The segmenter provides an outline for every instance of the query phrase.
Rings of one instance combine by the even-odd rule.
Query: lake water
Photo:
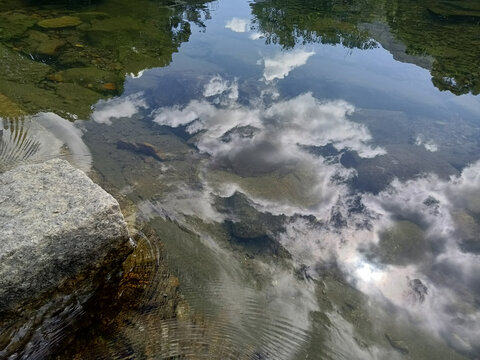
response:
[[[118,199],[138,235],[139,246],[126,266],[126,276],[140,278],[141,290],[103,326],[92,323],[59,351],[59,358],[174,359],[476,359],[480,358],[480,61],[480,4],[474,0],[365,0],[360,2],[329,0],[196,1],[108,0],[95,2],[37,3],[0,0],[0,114],[3,130],[0,145],[1,169],[60,156],[87,172]],[[61,17],[71,24],[44,24],[42,20]]]

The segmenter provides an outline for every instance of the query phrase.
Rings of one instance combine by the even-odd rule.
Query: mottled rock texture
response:
[[[64,326],[73,321],[77,313],[81,313],[81,305],[92,296],[98,288],[118,275],[120,265],[131,249],[127,227],[117,201],[87,177],[85,173],[74,168],[64,160],[54,159],[44,163],[21,166],[0,175],[0,357],[16,354],[13,358],[25,358],[44,355],[51,337],[55,340],[62,337]]]

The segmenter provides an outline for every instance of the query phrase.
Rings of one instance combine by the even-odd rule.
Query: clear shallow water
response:
[[[158,59],[145,44],[158,38],[135,24],[138,38],[103,44],[97,30],[106,28],[105,20],[90,20],[90,34],[73,40],[98,52],[123,44],[134,52],[108,60],[103,69],[118,62],[114,91],[107,77],[85,81],[69,75],[64,53],[45,62],[52,67],[44,91],[55,100],[67,83],[95,91],[95,96],[76,97],[82,110],[76,113],[66,97],[60,107],[7,96],[27,113],[41,111],[30,131],[45,153],[27,150],[26,160],[38,161],[49,156],[67,156],[77,166],[94,171],[97,180],[129,207],[130,220],[139,229],[146,223],[155,235],[143,237],[130,267],[132,274],[144,274],[142,295],[119,314],[114,327],[85,346],[72,347],[84,358],[378,359],[391,358],[434,359],[478,358],[480,333],[479,282],[475,275],[480,269],[479,127],[478,64],[467,54],[479,52],[478,6],[466,1],[453,8],[450,2],[436,2],[404,8],[400,3],[367,2],[361,5],[337,3],[220,1],[206,4],[202,20],[182,34],[176,27],[156,53],[170,54],[172,60],[128,62],[134,53]],[[127,13],[128,7],[109,7],[107,0],[90,9],[120,18],[109,31],[134,20],[149,24],[148,12]],[[163,309],[177,281],[158,265],[165,262],[178,280],[182,298],[169,315]],[[168,24],[178,4],[155,8],[157,18]],[[16,136],[3,137],[5,144],[19,143]],[[73,124],[50,112],[69,118],[80,117]]]

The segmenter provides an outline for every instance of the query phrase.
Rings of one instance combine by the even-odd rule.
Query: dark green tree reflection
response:
[[[433,0],[420,2],[412,0],[399,0],[393,2],[387,17],[387,21],[391,28],[394,35],[407,46],[407,51],[414,55],[431,55],[434,60],[431,70],[432,80],[435,86],[441,90],[448,90],[457,95],[465,94],[470,92],[475,95],[480,94],[480,2],[472,0]]]
[[[252,27],[264,35],[267,43],[276,43],[287,49],[299,44],[315,42],[327,44],[339,44],[348,48],[368,49],[376,46],[378,41],[390,52],[390,47],[385,42],[384,34],[372,30],[379,24],[388,29],[396,41],[401,42],[405,46],[404,55],[394,54],[395,58],[413,63],[431,70],[432,81],[437,88],[450,91],[457,95],[469,93],[476,95],[480,93],[480,2],[473,0],[428,0],[419,2],[415,0],[364,0],[360,1],[346,0],[268,0],[251,3],[253,18]],[[433,61],[425,61],[425,57],[431,57]]]
[[[361,22],[374,20],[375,8],[373,1],[364,1],[312,0],[299,1],[283,0],[268,0],[252,3],[253,27],[267,38],[265,42],[279,44],[288,49],[293,47],[297,44],[303,44],[311,42],[318,42],[326,44],[340,44],[346,47],[366,49],[377,46],[375,42],[369,36],[368,32],[360,30],[357,25]]]

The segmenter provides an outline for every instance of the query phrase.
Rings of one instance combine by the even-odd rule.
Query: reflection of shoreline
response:
[[[307,1],[300,4],[282,0],[267,0],[250,3],[253,15],[252,28],[266,39],[267,43],[279,44],[286,50],[309,43],[338,44],[351,49],[372,49],[380,44],[393,55],[396,60],[411,63],[430,70],[434,86],[443,91],[449,91],[456,95],[471,93],[478,96],[480,90],[480,85],[477,71],[480,57],[479,48],[476,44],[478,36],[478,20],[480,16],[480,7],[476,1],[459,3],[457,1],[447,0],[442,3],[431,1],[418,2],[413,0],[378,1],[369,0],[360,4],[348,5],[340,1]]]
[[[389,26],[379,22],[377,23],[361,23],[358,25],[359,29],[366,31],[386,50],[391,53],[393,57],[396,61],[413,64],[428,70],[431,70],[434,59],[432,56],[426,55],[412,55],[408,53],[406,45],[396,39]]]

